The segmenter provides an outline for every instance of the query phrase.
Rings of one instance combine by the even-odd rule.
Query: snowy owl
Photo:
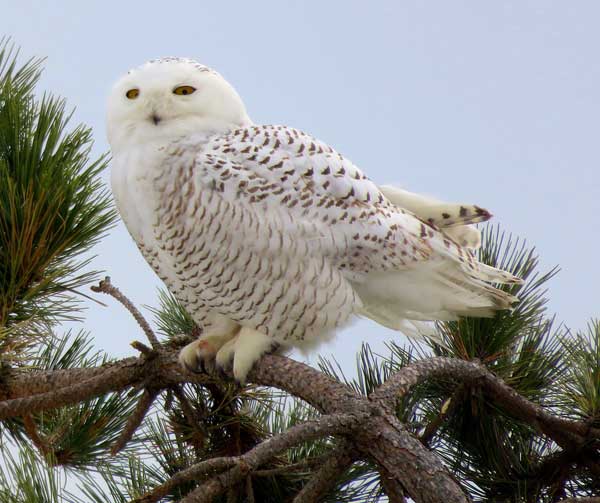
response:
[[[449,204],[389,186],[377,186],[350,161],[328,145],[303,132],[286,126],[253,124],[238,93],[220,74],[192,59],[167,58],[150,61],[126,74],[115,85],[108,101],[107,130],[113,156],[111,183],[118,210],[145,259],[202,329],[202,335],[179,353],[182,366],[196,371],[208,363],[233,370],[234,377],[242,383],[256,360],[276,347],[308,347],[326,339],[358,315],[415,337],[427,332],[425,320],[453,320],[460,316],[492,316],[496,310],[509,308],[516,299],[489,283],[515,283],[520,281],[509,273],[478,263],[472,250],[479,245],[479,232],[471,224],[487,220],[492,215],[480,207],[467,204]]]

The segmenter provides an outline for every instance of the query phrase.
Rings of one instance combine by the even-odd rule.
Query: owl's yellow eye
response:
[[[185,85],[184,86],[180,86],[176,87],[173,91],[174,94],[179,95],[188,95],[194,93],[197,89],[191,86]]]
[[[140,89],[135,88],[131,89],[126,92],[126,97],[129,99],[136,99],[139,95],[140,91],[138,90]]]

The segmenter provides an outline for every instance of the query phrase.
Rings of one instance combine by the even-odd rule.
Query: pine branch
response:
[[[425,428],[425,429],[419,438],[422,443],[427,446],[433,437],[447,418],[452,415],[462,401],[465,395],[464,383],[459,385],[450,398],[445,401],[439,413]]]
[[[402,487],[397,480],[393,477],[388,475],[383,471],[380,475],[380,480],[385,493],[388,497],[388,503],[406,503],[404,491]]]
[[[28,436],[32,442],[43,456],[47,456],[51,451],[50,447],[46,441],[40,435],[36,424],[31,414],[28,413],[23,416],[23,422],[26,432]]]
[[[415,440],[391,413],[379,409],[369,412],[379,398],[395,401],[397,390],[405,393],[415,383],[449,372],[458,379],[477,378],[480,385],[489,382],[491,391],[496,387],[496,393],[489,393],[490,400],[502,404],[510,403],[509,411],[525,422],[539,428],[569,428],[581,439],[597,433],[588,423],[571,421],[555,417],[514,393],[503,383],[493,376],[486,380],[489,372],[478,364],[451,359],[437,358],[410,365],[410,370],[393,376],[367,400],[353,392],[346,386],[301,363],[277,355],[267,355],[258,363],[250,374],[250,379],[257,384],[277,387],[303,399],[325,413],[369,413],[370,417],[352,440],[361,455],[370,457],[396,477],[412,496],[430,492],[439,494],[433,501],[452,501],[452,481],[435,455],[414,444]],[[130,358],[97,368],[49,371],[39,371],[41,379],[34,376],[39,373],[13,369],[6,370],[5,383],[9,396],[22,396],[0,403],[0,417],[10,417],[37,410],[44,410],[91,398],[110,391],[119,391],[131,386],[149,381],[167,387],[186,382],[204,383],[210,379],[207,375],[183,372],[178,363],[176,350],[165,349],[160,351],[156,358],[149,362],[144,358]]]
[[[237,457],[235,465],[230,470],[211,479],[197,488],[184,498],[180,503],[210,503],[230,487],[240,482],[254,469],[268,461],[280,453],[300,443],[330,435],[343,435],[348,433],[365,419],[364,415],[338,414],[321,416],[318,420],[306,422],[292,427],[285,432],[266,440],[242,456]]]
[[[567,448],[573,445],[573,442],[580,444],[587,438],[600,438],[600,429],[593,427],[585,422],[568,420],[551,415],[539,406],[529,401],[520,395],[480,364],[461,360],[442,357],[437,357],[418,361],[402,368],[385,383],[371,395],[371,399],[381,401],[392,406],[414,386],[426,380],[445,377],[466,383],[477,383],[497,405],[502,406],[505,410],[516,418],[526,422],[531,425],[538,431],[550,437],[563,447]]]
[[[143,364],[138,367],[119,366],[111,368],[100,374],[82,381],[76,381],[75,385],[70,382],[63,387],[36,394],[29,394],[25,397],[12,399],[0,402],[0,419],[17,416],[21,416],[28,413],[38,412],[80,402],[81,401],[99,396],[109,392],[122,390],[139,380],[139,372]]]
[[[317,472],[313,474],[311,478],[294,499],[292,503],[311,503],[319,501],[335,487],[338,482],[340,476],[348,469],[355,459],[353,454],[354,450],[351,444],[346,441],[342,440],[339,446],[331,452],[323,462]]]
[[[124,447],[131,439],[137,429],[138,429],[159,393],[159,390],[154,388],[150,389],[146,388],[143,392],[134,411],[130,416],[124,429],[121,434],[115,442],[111,449],[111,455],[115,455],[124,448]]]

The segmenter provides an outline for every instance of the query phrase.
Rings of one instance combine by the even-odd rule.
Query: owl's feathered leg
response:
[[[205,370],[208,366],[212,364],[219,350],[229,342],[236,337],[241,327],[236,323],[230,320],[222,318],[212,320],[210,327],[198,339],[182,348],[179,354],[179,363],[186,369],[193,372]]]

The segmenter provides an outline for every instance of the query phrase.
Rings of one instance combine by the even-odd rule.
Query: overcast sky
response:
[[[355,162],[377,183],[394,182],[412,190],[451,200],[477,203],[491,210],[500,226],[538,247],[543,270],[559,263],[563,271],[549,284],[550,311],[573,328],[583,327],[591,316],[600,316],[598,237],[596,226],[600,211],[600,29],[600,2],[594,1],[338,1],[167,2],[163,1],[55,1],[0,0],[0,31],[13,37],[25,56],[47,56],[41,88],[65,97],[76,110],[75,119],[94,128],[96,156],[108,149],[105,133],[105,100],[112,83],[127,70],[157,56],[191,56],[219,71],[239,90],[255,123],[281,123],[303,129],[326,141]],[[95,264],[138,304],[155,304],[157,281],[121,225],[97,247]],[[141,336],[133,321],[112,301],[107,309],[91,305],[86,326],[92,330],[97,346],[119,356],[134,353],[127,343]],[[378,346],[396,334],[363,320],[339,335],[337,344],[324,347],[323,354],[335,353],[347,366],[364,339]]]

